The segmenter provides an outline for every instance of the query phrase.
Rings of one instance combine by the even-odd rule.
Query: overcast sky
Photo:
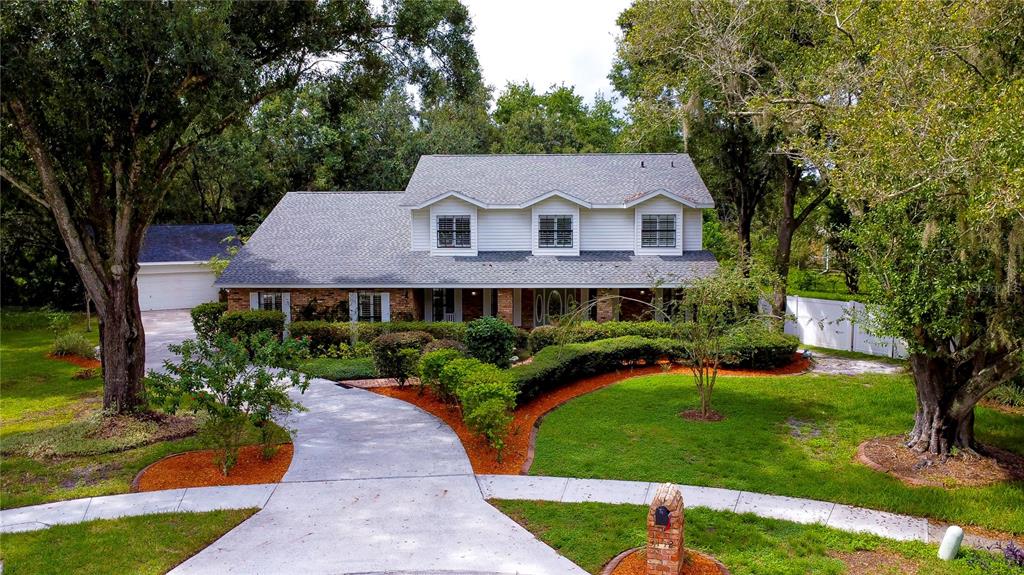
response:
[[[610,97],[613,91],[607,76],[610,71],[615,49],[615,39],[618,32],[615,22],[619,14],[630,5],[629,0],[462,0],[469,8],[475,28],[474,42],[480,61],[485,82],[496,89],[495,97],[503,90],[507,82],[529,80],[538,91],[545,91],[553,84],[575,85],[576,93],[590,102],[598,91]]]

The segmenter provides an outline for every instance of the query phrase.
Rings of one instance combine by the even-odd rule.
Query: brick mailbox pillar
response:
[[[650,507],[647,522],[648,541],[646,556],[646,575],[679,575],[685,561],[684,538],[684,505],[681,492],[674,484],[661,484],[656,492]]]

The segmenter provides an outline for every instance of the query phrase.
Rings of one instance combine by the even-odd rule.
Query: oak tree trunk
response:
[[[131,273],[114,280],[106,289],[109,296],[109,308],[100,322],[101,357],[104,381],[104,411],[108,413],[119,413],[134,412],[144,408],[143,378],[145,371],[145,340],[135,275]]]
[[[974,439],[974,406],[980,398],[963,394],[971,374],[955,368],[949,358],[931,357],[924,354],[911,354],[910,361],[913,372],[917,402],[914,426],[908,439],[907,446],[917,451],[948,455],[954,448],[964,450],[975,450],[977,446]]]

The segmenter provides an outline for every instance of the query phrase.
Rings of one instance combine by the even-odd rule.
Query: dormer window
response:
[[[573,217],[570,215],[540,215],[538,223],[538,246],[544,248],[573,248]]]
[[[642,215],[641,246],[647,248],[674,248],[676,245],[676,216],[673,214],[662,214],[646,215]]]
[[[471,224],[469,215],[455,215],[453,216],[437,216],[437,248],[471,248]]]

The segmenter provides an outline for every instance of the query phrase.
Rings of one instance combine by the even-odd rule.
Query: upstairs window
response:
[[[676,216],[671,214],[666,215],[642,215],[641,247],[660,248],[672,248],[676,247]]]
[[[466,215],[459,215],[455,216],[437,216],[437,248],[471,248],[471,235],[470,216]]]
[[[258,302],[259,302],[259,310],[276,311],[282,311],[283,303],[283,297],[281,292],[259,292]]]
[[[571,215],[539,215],[538,238],[538,246],[552,248],[569,248],[573,247],[573,219]]]
[[[360,322],[382,322],[382,305],[381,294],[370,292],[358,292],[357,318]]]

